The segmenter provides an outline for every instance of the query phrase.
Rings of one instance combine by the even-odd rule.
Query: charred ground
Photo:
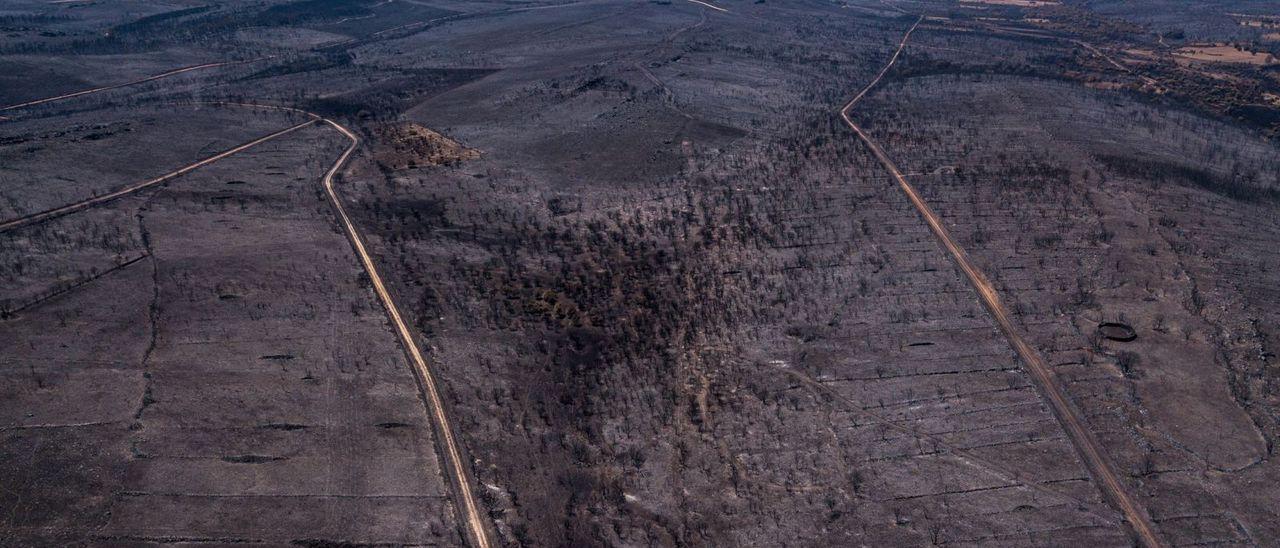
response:
[[[341,196],[434,368],[493,542],[508,545],[1131,545],[1133,534],[1099,488],[1001,332],[905,196],[835,112],[883,69],[909,27],[919,22],[899,61],[851,113],[902,169],[993,283],[1168,544],[1274,545],[1280,538],[1273,515],[1278,399],[1275,376],[1278,164],[1276,11],[1265,3],[975,2],[712,2],[724,12],[693,2],[302,1],[298,2],[9,2],[0,12],[0,74],[0,103],[8,105],[139,80],[188,66],[201,69],[0,113],[0,223],[108,193],[309,119],[307,114],[235,103],[293,107],[349,126],[362,141],[337,178]],[[157,186],[65,216],[1,232],[0,533],[21,543],[461,544],[470,538],[417,379],[319,183],[347,143],[332,127],[316,123]]]

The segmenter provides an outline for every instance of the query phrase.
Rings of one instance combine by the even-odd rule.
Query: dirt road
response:
[[[0,233],[47,220],[90,207],[96,206],[172,179],[204,166],[315,123],[316,119],[312,119],[243,144],[155,178],[130,185],[107,194],[91,198],[67,205],[22,217],[0,222]]]
[[[134,184],[107,194],[46,211],[0,223],[0,233],[101,204],[161,183],[255,146],[319,122],[330,125],[350,140],[350,144],[325,175],[322,182],[342,225],[394,326],[409,356],[445,460],[445,470],[458,496],[459,510],[467,524],[467,533],[472,545],[478,548],[489,548],[493,545],[472,491],[472,483],[451,425],[445,412],[434,375],[390,294],[363,242],[335,190],[334,178],[358,148],[359,140],[356,134],[339,124],[316,114],[295,108],[230,102],[219,102],[210,104],[292,112],[308,116],[309,120],[254,140],[153,179]]]
[[[478,548],[490,548],[492,543],[472,491],[470,475],[463,463],[463,458],[444,408],[433,373],[381,277],[359,234],[335,190],[334,178],[359,145],[359,139],[354,133],[332,120],[322,120],[338,130],[352,142],[324,176],[323,185],[339,217],[341,223],[394,326],[409,356],[420,385],[446,461],[447,470],[458,495],[460,509],[465,520],[472,545]]]
[[[716,6],[707,2],[699,0],[687,0],[690,2],[697,4],[722,12],[727,12],[730,10],[720,7]]]
[[[253,62],[260,59],[245,61],[236,61],[209,63],[180,68],[140,79],[118,84],[88,89],[7,106],[0,107],[0,112],[22,108],[81,96],[144,83],[184,73],[205,69]]]
[[[839,110],[839,115],[867,146],[889,172],[930,227],[935,236],[977,292],[981,301],[1024,364],[1024,368],[1049,406],[1106,499],[1121,512],[1143,545],[1149,548],[1165,547],[1145,509],[1135,501],[1121,482],[1097,440],[1082,419],[1054,374],[1036,351],[1024,339],[1012,322],[996,291],[982,272],[971,263],[962,247],[956,243],[945,226],[880,146],[851,119],[849,112],[884,76],[899,58],[912,33],[920,23],[921,17],[905,34],[890,61],[870,83]]]
[[[1139,78],[1149,85],[1159,85],[1156,80],[1138,72],[1119,62],[1092,44],[1078,39],[1060,36],[1048,33],[1022,29],[1017,29],[988,24],[982,24],[978,27],[993,34],[1002,34],[1068,42],[1085,49],[1095,56],[1103,60],[1118,70],[1130,74]],[[956,29],[965,27],[956,27],[943,25],[936,28]]]

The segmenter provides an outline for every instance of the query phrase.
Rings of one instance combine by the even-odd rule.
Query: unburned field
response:
[[[1179,57],[1195,61],[1226,63],[1240,63],[1263,66],[1276,62],[1274,56],[1266,53],[1255,52],[1237,48],[1229,45],[1196,45],[1180,49],[1174,54]]]

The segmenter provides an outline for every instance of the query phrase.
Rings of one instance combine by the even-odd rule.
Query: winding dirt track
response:
[[[323,184],[347,236],[360,258],[361,262],[401,339],[410,358],[429,410],[438,440],[442,447],[448,470],[458,495],[460,509],[467,523],[467,528],[472,545],[478,548],[490,548],[492,543],[472,491],[472,484],[443,405],[433,373],[383,281],[357,230],[335,190],[334,178],[359,146],[359,139],[356,134],[330,119],[322,119],[349,139],[351,143],[326,174],[323,180]]]
[[[152,179],[129,185],[113,192],[52,209],[18,218],[0,222],[0,233],[65,215],[80,210],[102,204],[175,178],[199,168],[315,123],[316,118],[267,135]]]
[[[347,236],[357,254],[409,357],[446,463],[446,472],[458,496],[459,509],[467,524],[467,533],[472,545],[478,548],[489,548],[493,546],[488,529],[476,503],[471,480],[463,461],[462,453],[444,408],[434,375],[380,275],[355,226],[335,190],[334,178],[358,148],[360,141],[356,134],[334,121],[304,110],[288,107],[227,102],[209,104],[293,112],[307,116],[309,120],[241,145],[156,178],[131,185],[108,194],[24,217],[0,223],[0,233],[16,228],[43,221],[107,202],[174,178],[257,145],[319,122],[328,124],[350,140],[350,144],[326,173],[322,183]]]
[[[1145,509],[1133,499],[1116,474],[1113,466],[1052,372],[1037,351],[1027,343],[1012,322],[996,291],[980,270],[971,263],[962,247],[954,241],[946,227],[879,145],[850,118],[850,111],[885,75],[899,58],[913,32],[924,18],[920,17],[904,35],[892,58],[871,82],[839,110],[840,117],[868,147],[881,164],[886,168],[930,227],[935,236],[977,292],[981,301],[1024,364],[1025,369],[1071,441],[1105,498],[1120,510],[1142,544],[1149,548],[1165,547]]]

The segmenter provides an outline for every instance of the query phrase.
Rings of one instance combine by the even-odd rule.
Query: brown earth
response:
[[[374,157],[377,163],[385,169],[398,170],[429,166],[455,165],[467,160],[479,158],[481,151],[466,147],[424,126],[411,122],[385,125],[375,129],[374,146]]]

